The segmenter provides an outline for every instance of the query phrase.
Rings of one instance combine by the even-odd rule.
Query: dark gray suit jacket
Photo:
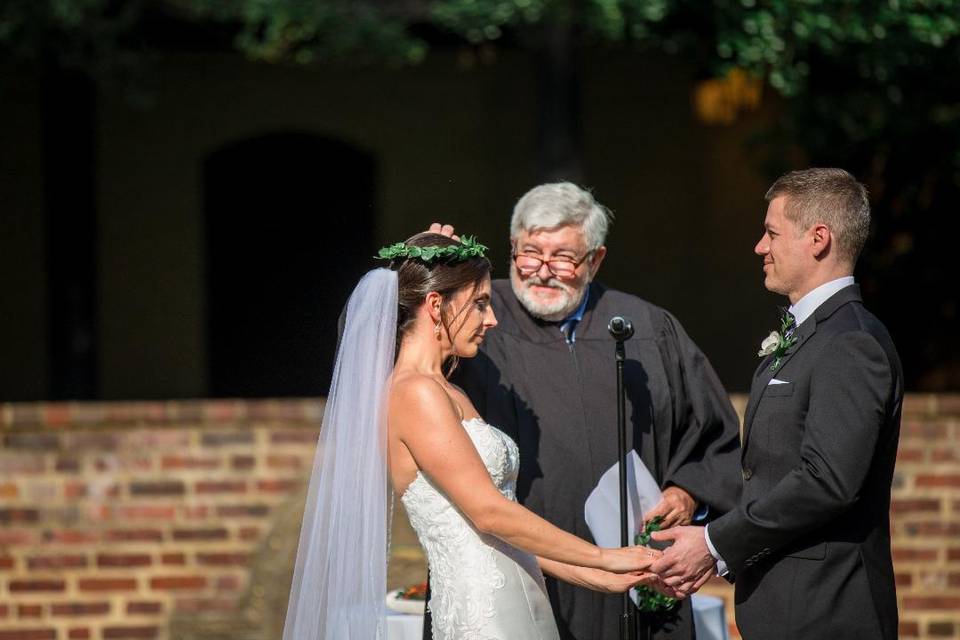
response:
[[[834,294],[797,328],[798,339],[775,372],[771,371],[772,358],[765,359],[755,374],[745,418],[742,449],[744,488],[739,506],[709,525],[710,540],[736,576],[736,617],[745,640],[830,638],[894,640],[897,636],[897,614],[889,528],[890,491],[899,436],[903,386],[900,360],[886,328],[863,306],[857,285],[851,285]],[[788,382],[770,386],[772,377]]]

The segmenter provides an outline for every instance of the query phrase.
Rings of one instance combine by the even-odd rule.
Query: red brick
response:
[[[14,568],[15,564],[15,559],[10,556],[0,556],[0,570],[9,570]]]
[[[64,434],[64,449],[70,451],[75,451],[83,449],[95,451],[99,453],[110,451],[114,451],[119,448],[120,438],[119,434],[106,431],[78,431]]]
[[[86,545],[97,541],[97,534],[91,531],[75,530],[54,530],[54,531],[44,531],[44,540],[47,542],[61,544],[75,544]]]
[[[272,432],[270,438],[272,444],[307,444],[316,445],[319,437],[319,429],[299,429],[295,430],[280,430]]]
[[[246,481],[240,480],[234,481],[198,481],[195,485],[195,491],[198,493],[244,493],[247,489],[247,485]]]
[[[68,499],[75,499],[84,497],[87,495],[88,489],[87,485],[82,482],[73,481],[65,483],[64,487],[64,496]]]
[[[210,598],[180,598],[175,601],[174,608],[178,613],[197,613],[215,611],[234,611],[237,607],[236,600],[223,598],[218,599]]]
[[[4,604],[0,604],[0,618],[4,618],[8,616],[9,610],[9,609],[8,605]]]
[[[218,517],[265,517],[269,515],[270,509],[269,505],[259,504],[253,505],[217,505],[216,512]]]
[[[935,562],[938,557],[938,553],[937,549],[921,548],[915,548],[893,547],[892,554],[894,562]]]
[[[913,576],[908,573],[895,573],[895,583],[897,587],[906,587],[910,586],[913,582]]]
[[[104,640],[150,640],[159,637],[160,632],[160,628],[156,626],[114,626],[110,627],[104,627],[102,631],[102,636]]]
[[[39,579],[17,579],[10,581],[8,587],[10,592],[61,592],[65,590],[65,580]]]
[[[18,530],[7,530],[4,528],[0,528],[0,547],[20,545],[31,545],[35,543],[36,539],[36,533],[32,531]]]
[[[248,560],[248,554],[244,553],[197,553],[196,556],[197,563],[201,565],[228,566],[243,566],[247,564]]]
[[[912,421],[902,425],[901,434],[902,439],[910,440],[941,441],[945,439],[947,435],[947,423],[940,421],[932,421],[924,422]]]
[[[947,448],[943,449],[936,449],[931,452],[931,459],[933,463],[954,462],[960,461],[960,454],[955,448]]]
[[[949,548],[947,555],[948,561],[960,561],[960,548]]]
[[[20,604],[17,608],[18,618],[38,618],[43,616],[43,605],[39,604]]]
[[[58,451],[61,447],[60,438],[59,434],[50,432],[44,432],[31,432],[9,433],[3,439],[5,448],[10,449],[23,449],[35,451]]]
[[[53,603],[51,611],[53,616],[72,616],[95,615],[102,615],[110,613],[110,603],[106,601],[100,601],[96,602],[81,602]]]
[[[79,473],[81,469],[82,464],[80,460],[76,458],[70,458],[60,457],[56,459],[55,470],[59,473]]]
[[[90,629],[86,628],[70,628],[67,635],[68,640],[90,640],[92,637]]]
[[[176,513],[176,506],[134,505],[132,506],[124,506],[117,508],[116,513],[117,517],[126,520],[145,520],[149,519],[164,520],[171,520],[175,519]]]
[[[169,455],[162,458],[161,465],[163,469],[197,469],[210,470],[219,468],[222,462],[221,459],[214,457],[198,457],[175,455]]]
[[[54,403],[42,405],[41,414],[43,422],[46,426],[61,427],[68,425],[72,422],[71,406],[66,403]]]
[[[243,540],[247,541],[256,540],[260,537],[261,533],[260,528],[256,527],[241,527],[239,531],[239,537]]]
[[[932,637],[952,637],[954,634],[954,625],[952,622],[940,621],[938,622],[930,622],[927,627],[928,635]]]
[[[181,505],[180,510],[184,519],[191,520],[204,520],[209,517],[210,507],[206,505]]]
[[[947,574],[947,583],[950,588],[960,588],[960,573],[956,572],[951,572]]]
[[[896,458],[898,463],[921,462],[924,460],[924,451],[921,449],[916,449],[912,448],[906,449],[900,449],[898,450]]]
[[[898,634],[900,638],[909,637],[919,637],[919,624],[914,621],[899,621],[899,632]]]
[[[46,628],[38,629],[35,628],[31,629],[12,629],[0,630],[0,640],[56,640],[56,630]]]
[[[40,515],[38,509],[26,508],[0,508],[0,525],[7,527],[13,524],[34,524],[39,521]]]
[[[228,531],[224,528],[212,528],[208,529],[174,529],[173,534],[173,539],[177,541],[192,540],[223,540],[228,538]]]
[[[52,555],[50,556],[37,556],[27,558],[27,565],[30,570],[49,570],[84,568],[88,563],[86,555]]]
[[[182,481],[177,480],[173,481],[135,481],[130,483],[129,489],[132,496],[174,496],[183,495],[187,492],[185,485]]]
[[[914,536],[936,537],[943,536],[953,538],[960,537],[960,522],[923,522],[919,523],[908,523],[903,525],[907,534]]]
[[[163,538],[163,532],[158,529],[115,529],[104,532],[104,539],[107,541],[141,541],[160,542]]]
[[[19,488],[14,482],[5,482],[0,484],[0,499],[14,499],[18,497],[19,493]]]
[[[218,400],[205,402],[203,406],[204,417],[208,420],[214,422],[228,422],[243,418],[246,414],[246,406],[242,401],[236,400]]]
[[[126,567],[149,566],[152,562],[151,556],[147,554],[110,554],[102,553],[97,556],[97,565],[100,567]]]
[[[207,584],[207,579],[202,576],[168,576],[164,577],[154,577],[150,579],[150,585],[152,589],[157,590],[204,589]]]
[[[219,591],[234,591],[239,590],[242,586],[242,581],[238,576],[228,575],[218,577],[215,582],[215,588]]]
[[[907,596],[903,598],[903,605],[905,609],[934,609],[955,610],[960,608],[960,596]]]
[[[927,488],[945,487],[954,488],[960,488],[960,472],[953,474],[927,474],[917,475],[915,479],[915,484],[919,489],[920,487]]]
[[[127,615],[150,615],[161,614],[163,611],[163,603],[150,601],[132,601],[127,604]]]
[[[256,459],[254,456],[246,455],[234,455],[231,459],[231,465],[234,470],[248,470],[253,468],[256,463]]]
[[[186,565],[186,555],[182,553],[162,553],[161,560],[162,564],[167,565]]]
[[[18,474],[32,474],[41,473],[46,470],[46,459],[44,455],[38,454],[10,453],[0,453],[0,477],[11,477]]]
[[[299,470],[305,466],[305,460],[299,456],[295,455],[279,455],[275,454],[267,456],[267,466],[271,468]]]
[[[302,484],[302,480],[298,479],[274,479],[270,480],[259,480],[257,484],[259,491],[271,493],[292,492],[298,488]]]
[[[132,591],[137,589],[137,580],[134,578],[80,578],[78,581],[78,586],[81,591],[91,591],[95,592],[110,591]]]
[[[255,434],[251,431],[206,431],[201,434],[201,444],[206,447],[215,447],[241,445],[251,445],[255,444]]]

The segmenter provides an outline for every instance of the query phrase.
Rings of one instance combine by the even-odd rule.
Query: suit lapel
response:
[[[822,303],[811,316],[800,325],[797,330],[797,342],[786,351],[775,372],[771,368],[773,357],[769,356],[765,359],[754,375],[750,395],[745,413],[742,451],[746,450],[748,438],[752,425],[755,412],[764,393],[777,372],[781,371],[789,361],[799,350],[816,332],[818,322],[822,322],[843,305],[855,301],[861,301],[859,288],[856,284],[842,289]]]

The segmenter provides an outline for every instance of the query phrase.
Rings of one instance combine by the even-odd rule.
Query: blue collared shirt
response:
[[[573,344],[575,340],[576,327],[582,319],[589,299],[589,284],[584,293],[582,301],[576,310],[564,320],[558,324],[558,328],[565,337],[568,344]],[[569,327],[569,333],[565,330]]]

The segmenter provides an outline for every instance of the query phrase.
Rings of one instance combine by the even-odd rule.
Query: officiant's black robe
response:
[[[627,360],[624,367],[628,447],[633,447],[662,487],[676,485],[688,491],[715,518],[735,506],[741,485],[738,420],[726,392],[706,358],[670,313],[636,297],[592,283],[585,313],[576,328],[574,344],[568,346],[556,323],[541,322],[528,314],[515,297],[507,280],[494,281],[493,306],[500,325],[488,333],[479,356],[461,360],[452,380],[464,388],[482,417],[511,436],[520,448],[519,501],[554,524],[585,539],[593,541],[584,518],[584,502],[604,472],[617,461],[617,418],[614,343],[606,328],[611,317],[620,315],[632,320],[636,334],[625,343]],[[548,578],[548,588],[562,639],[611,640],[618,638],[618,618],[622,607],[620,595],[605,595]],[[656,637],[691,638],[691,613],[688,599],[672,623],[660,625]]]

